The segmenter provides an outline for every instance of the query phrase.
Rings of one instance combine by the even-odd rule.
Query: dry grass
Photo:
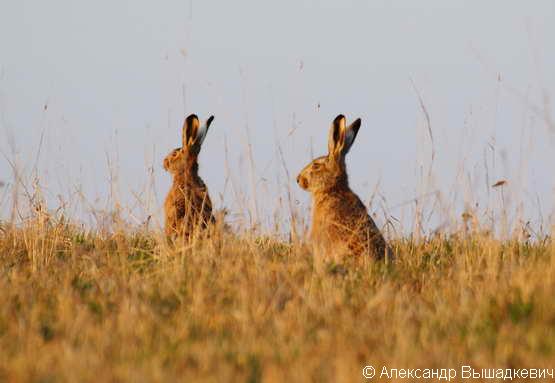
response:
[[[394,243],[399,258],[394,266],[365,262],[316,268],[308,250],[303,245],[280,242],[274,239],[225,234],[186,246],[168,247],[155,233],[133,232],[105,235],[83,232],[69,224],[32,221],[19,228],[4,224],[0,233],[0,381],[74,382],[101,381],[158,381],[271,382],[294,381],[349,382],[362,381],[361,368],[368,364],[398,368],[458,368],[467,363],[476,368],[497,367],[552,367],[555,359],[555,268],[554,247],[549,240],[531,244],[514,241],[500,241],[479,233],[463,236],[439,236],[415,243],[405,239]]]

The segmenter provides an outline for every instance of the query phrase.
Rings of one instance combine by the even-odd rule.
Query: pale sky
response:
[[[217,207],[231,210],[230,221],[243,216],[269,223],[273,214],[286,214],[287,203],[279,204],[289,184],[295,208],[308,217],[309,196],[294,184],[295,175],[313,156],[325,154],[328,126],[337,113],[345,114],[349,120],[362,117],[362,127],[347,160],[352,187],[366,203],[378,191],[369,209],[383,226],[384,210],[410,228],[415,205],[409,201],[435,191],[441,194],[420,199],[438,214],[428,224],[430,230],[445,222],[445,216],[459,217],[465,204],[498,209],[503,203],[514,211],[522,203],[521,217],[538,226],[549,222],[555,203],[555,125],[555,86],[555,4],[552,0],[522,1],[354,1],[262,0],[212,1],[150,1],[0,0],[0,149],[12,160],[15,147],[17,163],[30,175],[35,163],[51,209],[58,207],[58,195],[71,203],[67,208],[77,216],[84,214],[75,192],[81,189],[89,206],[106,209],[112,176],[117,197],[132,214],[131,222],[140,222],[146,215],[159,213],[170,179],[160,166],[166,153],[179,145],[182,121],[188,113],[216,117],[206,139],[200,160],[200,172]],[[429,112],[434,142],[433,178],[428,177],[432,147],[418,92]],[[0,180],[12,184],[14,179],[4,156],[0,161]],[[1,215],[9,214],[8,187],[0,188]],[[501,200],[501,190],[489,187],[501,178],[508,181]],[[108,157],[117,171],[109,172]],[[251,202],[254,189],[257,203]]]

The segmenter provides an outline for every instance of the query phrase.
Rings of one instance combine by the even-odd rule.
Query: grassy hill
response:
[[[380,368],[461,368],[462,364],[478,368],[555,367],[555,247],[549,239],[530,243],[515,240],[499,241],[486,234],[439,235],[421,241],[399,240],[392,243],[399,257],[394,265],[384,265],[361,260],[338,265],[315,261],[302,243],[286,243],[273,238],[220,232],[211,238],[169,247],[158,233],[128,230],[106,235],[83,231],[65,222],[30,222],[17,228],[5,224],[0,229],[0,381],[71,382],[104,381],[157,381],[272,382],[295,381],[346,382],[362,381],[362,367],[369,365]]]

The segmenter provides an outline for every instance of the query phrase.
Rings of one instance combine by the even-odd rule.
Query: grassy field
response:
[[[306,246],[263,237],[219,233],[211,239],[171,248],[156,233],[131,231],[107,235],[82,231],[67,223],[31,221],[17,228],[4,223],[0,230],[0,381],[68,382],[123,381],[304,382],[363,382],[362,368],[367,365],[392,368],[456,368],[469,364],[476,369],[497,367],[516,368],[555,367],[555,247],[549,239],[528,244],[521,241],[500,241],[480,233],[433,237],[415,242],[406,238],[392,243],[399,257],[394,265],[374,264],[368,260],[338,265],[316,263]]]

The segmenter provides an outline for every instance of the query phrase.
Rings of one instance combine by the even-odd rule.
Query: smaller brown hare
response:
[[[198,118],[195,114],[191,114],[185,120],[182,132],[182,147],[175,149],[167,155],[163,162],[164,169],[172,175],[173,183],[165,201],[165,232],[168,238],[182,237],[187,240],[215,221],[212,212],[212,204],[205,184],[198,174],[198,157],[204,140],[214,117],[209,117],[205,124],[201,125]]]
[[[358,196],[350,189],[348,180],[345,157],[354,142],[361,125],[361,120],[357,119],[347,127],[344,115],[339,115],[334,120],[329,133],[328,155],[316,158],[301,171],[297,178],[297,182],[301,188],[310,192],[312,197],[312,225],[310,236],[315,255],[321,257],[341,258],[347,256],[356,256],[367,255],[377,260],[390,259],[392,254],[384,238],[373,220],[368,214],[365,206]]]

